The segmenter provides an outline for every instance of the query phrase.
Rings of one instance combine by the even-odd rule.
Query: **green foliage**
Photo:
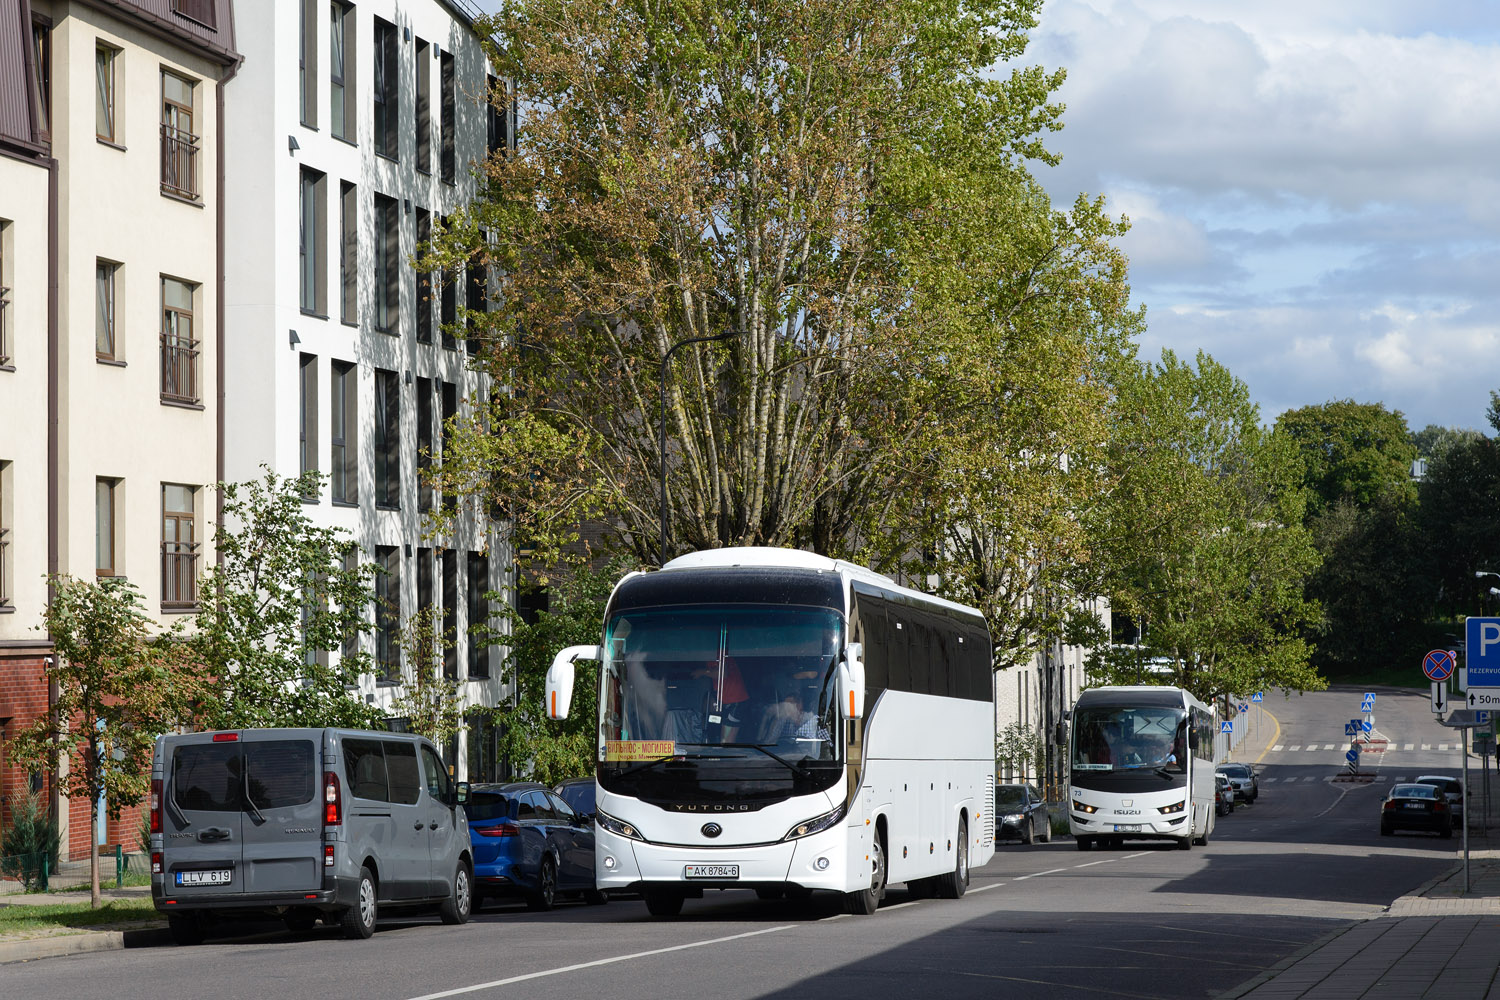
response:
[[[1303,482],[1309,491],[1308,515],[1315,518],[1343,500],[1363,509],[1382,501],[1408,504],[1416,499],[1410,471],[1412,462],[1419,456],[1403,416],[1378,404],[1358,404],[1349,399],[1286,411],[1277,420],[1276,429],[1295,443],[1304,464]]]
[[[462,695],[459,682],[445,678],[442,674],[444,653],[455,644],[452,635],[441,627],[443,609],[435,607],[421,608],[409,616],[396,642],[402,651],[403,683],[400,695],[392,702],[391,715],[408,719],[408,730],[426,737],[439,747],[444,747],[464,726]]]
[[[1477,435],[1454,445],[1430,461],[1419,491],[1422,541],[1429,558],[1435,615],[1455,621],[1465,615],[1482,613],[1497,606],[1487,590],[1500,584],[1494,577],[1476,578],[1476,571],[1500,572],[1500,439]]]
[[[270,726],[342,726],[368,729],[380,725],[381,714],[354,691],[361,674],[369,670],[369,653],[357,649],[329,664],[347,636],[371,630],[365,615],[373,598],[371,564],[344,561],[354,542],[341,530],[317,526],[308,516],[302,498],[319,490],[315,472],[293,480],[266,470],[262,479],[239,484],[222,484],[224,524],[214,538],[220,561],[205,572],[201,588],[205,601],[185,642],[217,683],[206,709],[207,723],[214,728]]]
[[[625,568],[618,562],[598,571],[580,567],[555,579],[549,589],[549,609],[538,614],[535,622],[525,622],[517,615],[511,619],[510,654],[506,666],[516,681],[517,704],[495,711],[496,720],[502,725],[501,750],[513,763],[518,776],[552,785],[569,778],[592,774],[596,765],[598,742],[598,668],[592,661],[578,661],[571,710],[567,719],[560,722],[547,719],[544,704],[545,675],[555,653],[568,646],[599,643],[606,604],[614,582]]]
[[[1319,560],[1306,527],[1300,465],[1292,441],[1262,429],[1245,385],[1206,355],[1198,355],[1196,370],[1165,350],[1159,365],[1144,365],[1135,377],[1121,382],[1118,435],[1111,449],[1110,464],[1118,483],[1094,524],[1104,565],[1103,579],[1113,608],[1145,623],[1145,645],[1170,666],[1162,681],[1186,687],[1205,701],[1222,693],[1278,687],[1288,690],[1320,690],[1325,684],[1309,665],[1304,631],[1319,619],[1319,608],[1304,598],[1304,582]],[[1093,676],[1104,683],[1137,681],[1140,669],[1133,650],[1107,650],[1095,657]]]
[[[60,832],[56,823],[51,820],[44,798],[40,793],[28,792],[16,799],[12,808],[12,823],[0,840],[0,874],[19,880],[26,892],[46,890],[45,868],[56,871],[60,846]]]
[[[118,818],[121,808],[142,801],[149,787],[151,756],[155,735],[192,721],[193,703],[207,696],[208,687],[191,667],[182,647],[168,636],[153,636],[155,624],[145,611],[139,589],[120,576],[85,582],[64,576],[53,579],[53,596],[44,613],[42,626],[53,637],[54,653],[45,674],[57,690],[53,715],[43,716],[20,730],[9,743],[10,762],[24,767],[57,773],[60,758],[67,758],[67,770],[57,778],[64,794],[89,802],[91,821],[96,822],[101,796],[110,818]],[[93,904],[99,903],[97,855],[90,859]]]
[[[1042,737],[1032,727],[1020,722],[1012,722],[998,732],[996,738],[996,757],[997,767],[1009,766],[1025,780],[1039,772],[1044,758],[1045,746]]]

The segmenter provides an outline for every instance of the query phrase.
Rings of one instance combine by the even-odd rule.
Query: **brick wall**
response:
[[[0,647],[0,718],[3,722],[5,737],[46,713],[48,701],[44,658],[46,651],[31,647],[16,649]],[[11,765],[4,742],[0,740],[0,830],[9,829],[16,802],[25,796],[29,790],[30,773],[24,769]],[[44,784],[44,790],[50,794],[51,788]],[[50,776],[43,776],[44,783],[50,781]]]

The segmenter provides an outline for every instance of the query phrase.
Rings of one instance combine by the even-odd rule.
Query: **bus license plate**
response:
[[[1140,831],[1140,826],[1137,824],[1117,824],[1113,827],[1115,832],[1135,833]]]
[[[226,885],[231,882],[232,872],[226,869],[219,870],[178,871],[175,875],[175,883],[179,886],[212,885]]]
[[[690,864],[685,866],[684,878],[689,879],[738,879],[740,875],[740,865],[706,864]]]

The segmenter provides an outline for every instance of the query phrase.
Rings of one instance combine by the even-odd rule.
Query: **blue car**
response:
[[[474,864],[474,906],[479,908],[487,898],[520,896],[531,910],[550,910],[558,898],[576,897],[596,906],[607,900],[594,884],[594,833],[591,822],[581,819],[565,801],[541,784],[527,782],[473,785],[466,806]]]

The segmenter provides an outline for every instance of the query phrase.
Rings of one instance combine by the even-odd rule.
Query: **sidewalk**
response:
[[[24,936],[0,939],[0,964],[134,947],[143,947],[169,943],[170,939],[164,919],[149,916],[144,920],[110,925],[98,930],[60,926],[22,932]],[[17,892],[0,894],[0,906],[45,906],[73,903],[88,905],[91,892],[86,888],[81,891],[25,894]],[[147,886],[102,889],[102,901],[150,899],[150,890]]]

